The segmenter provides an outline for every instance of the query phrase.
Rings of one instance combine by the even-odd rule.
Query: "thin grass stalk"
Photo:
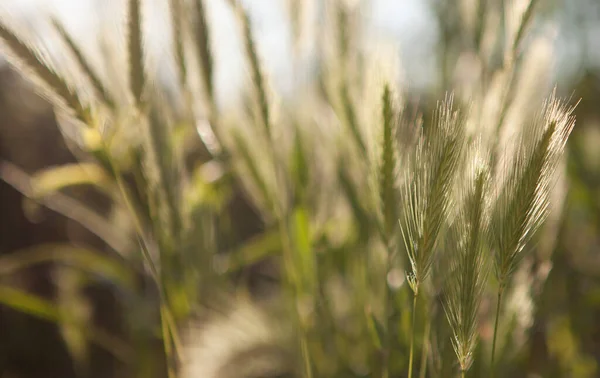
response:
[[[150,111],[150,116],[148,120],[147,140],[145,145],[146,149],[147,158],[149,162],[147,170],[156,169],[156,182],[150,182],[150,185],[159,187],[164,205],[164,209],[157,209],[162,213],[166,214],[165,222],[168,227],[162,231],[166,231],[173,242],[177,242],[184,224],[181,203],[181,192],[183,184],[181,182],[181,168],[177,161],[176,154],[173,147],[171,137],[168,132],[168,123],[162,121],[155,106]]]
[[[181,357],[181,343],[177,332],[176,321],[170,306],[172,302],[168,285],[171,275],[185,276],[185,271],[179,271],[184,265],[179,249],[182,242],[182,232],[186,223],[181,205],[181,193],[183,186],[181,179],[182,167],[176,156],[168,130],[168,124],[159,116],[155,98],[149,111],[149,117],[145,121],[145,127],[146,139],[144,144],[147,162],[145,173],[149,175],[155,175],[154,180],[148,179],[148,189],[155,191],[155,210],[159,213],[154,217],[158,221],[153,223],[154,229],[159,247],[160,269],[158,280],[159,289],[161,294],[161,311],[164,315],[170,337],[164,341],[165,351],[170,364],[169,369],[175,371],[175,367]]]
[[[344,119],[360,152],[364,157],[367,153],[367,147],[363,136],[360,129],[360,125],[355,111],[356,105],[353,103],[349,77],[350,47],[349,20],[349,11],[346,5],[341,2],[336,2],[335,9],[336,15],[337,37],[336,41],[339,55],[338,59],[339,63],[338,69],[340,78],[339,89],[339,93]]]
[[[187,66],[185,57],[184,42],[185,19],[183,16],[183,5],[182,0],[171,0],[169,1],[171,17],[171,25],[174,50],[174,56],[176,64],[179,83],[182,88],[187,88]]]
[[[215,100],[213,78],[213,68],[214,64],[211,45],[210,34],[204,0],[194,0],[194,27],[195,41],[197,45],[198,60],[200,64],[200,69],[203,87],[211,112],[215,112]]]
[[[140,250],[144,259],[148,265],[151,275],[159,290],[161,303],[161,314],[164,314],[165,323],[167,324],[167,329],[172,339],[164,339],[164,345],[167,356],[172,356],[169,354],[172,350],[180,361],[181,359],[182,344],[179,338],[173,315],[168,307],[163,307],[166,300],[166,295],[164,287],[160,278],[160,271],[152,256],[151,249],[154,244],[151,239],[140,215],[142,212],[136,208],[135,203],[129,189],[125,183],[112,159],[108,156],[107,161],[115,179],[122,198],[128,211],[132,218],[139,240]],[[172,340],[174,348],[169,347]],[[107,147],[103,145],[105,152]],[[101,143],[105,143],[103,139]]]
[[[431,329],[431,320],[428,316],[425,326],[423,337],[424,343],[423,341],[421,356],[421,363],[419,371],[419,378],[426,378],[427,366],[427,362],[429,351],[430,341],[429,341]]]
[[[109,108],[114,109],[116,106],[116,102],[94,69],[89,62],[83,51],[64,26],[58,19],[53,17],[51,20],[53,26],[75,59],[79,67],[93,87],[96,93],[100,98]]]
[[[298,337],[303,366],[304,374],[305,378],[312,378],[313,376],[311,358],[308,346],[308,339],[305,326],[300,314],[298,307],[298,284],[294,284],[294,281],[298,282],[297,272],[294,265],[292,250],[292,243],[287,224],[284,219],[279,219],[279,228],[284,250],[283,257],[286,274],[286,282],[288,289],[292,291],[290,297],[293,302],[291,308],[293,309],[292,314],[295,323],[299,330]]]
[[[164,347],[167,358],[170,359],[173,355],[172,348],[172,344],[170,338],[169,328],[165,317],[165,313],[162,305],[160,310],[161,324],[161,328]],[[167,361],[167,370],[168,378],[175,378],[176,374],[174,368],[174,361]]]
[[[247,142],[239,132],[234,130],[232,134],[235,149],[240,155],[241,159],[248,170],[248,173],[259,192],[262,197],[263,205],[267,206],[268,210],[275,212],[276,208],[276,205],[274,201],[274,195],[264,178],[251,152]]]
[[[255,94],[257,101],[259,121],[263,127],[268,140],[272,140],[272,132],[270,111],[269,102],[267,91],[267,86],[256,47],[251,28],[251,23],[248,14],[243,9],[238,0],[230,0],[241,22],[245,52],[249,63]]]
[[[477,7],[476,18],[475,41],[475,47],[479,53],[481,51],[483,38],[485,30],[485,21],[487,14],[487,10],[488,6],[487,1],[489,0],[478,0]]]
[[[142,210],[138,209],[132,195],[119,170],[111,157],[108,154],[105,159],[118,188],[125,206],[132,218],[136,232],[139,238],[140,250],[144,259],[148,265],[151,276],[157,286],[160,295],[161,307],[161,318],[164,312],[164,318],[170,338],[163,339],[163,345],[168,362],[176,359],[181,361],[182,352],[182,344],[180,340],[174,318],[169,308],[165,306],[166,300],[166,292],[161,277],[161,272],[155,260],[151,251],[155,250],[155,244],[150,236],[147,226],[141,216]],[[109,151],[106,141],[102,138],[101,143],[101,151]]]
[[[519,47],[526,34],[527,28],[532,19],[537,0],[530,0],[524,13],[521,18],[515,35],[509,48],[505,48],[504,58],[502,64],[501,70],[507,71],[508,76],[502,88],[500,104],[501,109],[494,130],[494,144],[492,148],[491,163],[491,168],[494,172],[499,152],[499,147],[501,131],[507,115],[509,107],[511,103],[512,93],[516,84],[517,71],[515,66],[515,62],[519,51]],[[502,10],[502,16],[506,18],[505,6]],[[507,29],[507,25],[503,25]]]
[[[160,279],[160,271],[151,253],[154,244],[151,240],[146,227],[140,216],[141,211],[137,209],[128,188],[113,162],[112,159],[108,159],[111,168],[123,200],[128,211],[132,218],[140,243],[140,249],[145,260],[148,265],[152,277],[157,285],[161,297],[161,301],[165,301],[165,294],[163,285]],[[174,343],[176,355],[181,356],[181,343],[178,336],[173,317],[168,307],[160,310],[165,312],[166,323]]]
[[[16,68],[23,72],[28,79],[33,79],[34,83],[38,85],[42,91],[53,103],[57,104],[61,107],[66,107],[79,120],[87,125],[91,125],[91,117],[89,108],[84,103],[72,87],[68,84],[66,80],[47,64],[45,60],[38,51],[33,48],[4,24],[0,21],[0,40],[4,42],[8,58]]]
[[[382,376],[385,378],[389,377],[389,361],[391,349],[391,320],[389,314],[389,305],[392,299],[392,295],[391,288],[387,281],[387,277],[392,268],[392,260],[396,250],[396,234],[397,216],[396,205],[397,207],[395,182],[396,180],[396,156],[395,152],[396,130],[397,126],[394,117],[395,113],[390,86],[386,84],[383,89],[382,98],[382,113],[383,133],[382,148],[379,167],[379,197],[381,209],[383,225],[383,236],[387,251],[386,272],[383,278],[385,287],[384,302],[384,314],[386,333],[383,347]]]
[[[245,52],[250,68],[255,99],[258,110],[255,115],[258,117],[258,123],[262,126],[265,137],[267,141],[267,149],[270,156],[273,171],[276,183],[282,182],[281,171],[281,162],[277,155],[275,148],[275,142],[273,139],[271,114],[269,97],[267,91],[267,85],[265,77],[262,70],[262,66],[259,57],[252,30],[250,18],[238,0],[229,0],[229,1],[241,24],[244,43]],[[286,210],[281,208],[280,202],[274,201],[276,213],[281,217],[285,217],[284,213]]]
[[[306,0],[287,0],[288,16],[290,20],[295,54],[298,54],[300,49],[300,43],[302,39],[303,35],[303,18],[305,10],[306,4],[305,6]]]
[[[526,30],[533,16],[535,7],[538,1],[539,0],[530,0],[524,13],[523,14],[521,19],[511,47],[510,54],[508,57],[511,61],[514,60],[521,42],[524,38]]]
[[[415,325],[416,321],[416,313],[417,305],[418,291],[413,292],[413,301],[411,315],[411,325],[410,342],[409,357],[408,374],[408,378],[412,378],[413,364],[414,344],[416,329]]]
[[[501,104],[501,109],[497,119],[496,125],[494,127],[493,131],[494,135],[493,139],[492,153],[490,157],[490,166],[493,172],[495,171],[500,151],[500,145],[501,135],[508,111],[512,101],[508,101],[513,97],[511,95],[514,91],[516,83],[516,71],[514,68],[508,73],[508,77],[505,82],[502,89],[500,102]]]
[[[237,16],[241,25],[244,42],[245,51],[252,74],[252,82],[258,110],[256,115],[258,116],[258,123],[261,124],[267,143],[267,151],[271,160],[272,167],[276,185],[284,181],[281,176],[281,167],[282,163],[278,157],[275,148],[275,142],[273,139],[270,115],[271,113],[269,99],[266,89],[267,87],[265,78],[262,71],[261,65],[254,39],[249,16],[242,7],[238,0],[229,0],[230,4]],[[271,203],[273,213],[280,223],[284,223],[288,216],[286,208],[275,195],[278,192],[274,191],[267,200]]]
[[[206,103],[207,118],[210,124],[210,128],[216,139],[219,145],[219,149],[226,155],[228,154],[220,126],[219,118],[214,87],[214,62],[211,43],[211,37],[205,4],[203,0],[194,0],[193,5],[193,31],[194,39],[201,78],[202,89]]]
[[[392,338],[391,325],[391,321],[389,313],[390,309],[390,303],[392,299],[392,295],[391,288],[387,280],[388,275],[391,269],[392,256],[392,252],[395,248],[391,242],[387,242],[387,246],[386,273],[383,278],[385,286],[384,305],[384,310],[385,327],[386,331],[384,337],[382,369],[382,378],[388,378],[390,374],[390,369],[389,365],[391,349]]]
[[[128,34],[127,38],[128,48],[128,56],[129,82],[131,93],[137,106],[141,108],[143,101],[143,95],[146,79],[145,74],[144,55],[142,31],[141,0],[128,0],[127,26]]]
[[[356,144],[359,149],[359,151],[363,156],[366,155],[367,149],[366,144],[362,135],[355,110],[355,106],[351,98],[350,90],[349,85],[345,77],[340,85],[340,95],[346,123]]]
[[[497,297],[496,308],[494,324],[493,339],[492,343],[491,360],[490,369],[491,367],[490,376],[492,378],[494,378],[496,374],[495,363],[495,353],[496,349],[497,333],[499,324],[500,312],[502,301],[503,292],[504,290],[502,286],[498,289]]]

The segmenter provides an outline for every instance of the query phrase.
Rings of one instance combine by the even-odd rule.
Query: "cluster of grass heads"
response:
[[[457,33],[469,38],[481,72],[469,96],[449,95],[437,104],[432,117],[411,114],[391,60],[371,55],[358,47],[357,6],[345,1],[328,1],[319,74],[304,93],[289,103],[278,101],[271,88],[253,34],[251,19],[237,0],[228,1],[237,18],[251,80],[246,109],[237,112],[220,110],[215,101],[214,51],[219,45],[211,36],[210,1],[170,0],[173,58],[177,74],[176,95],[161,87],[145,55],[143,0],[127,0],[125,66],[109,67],[119,60],[108,58],[103,67],[92,62],[58,19],[49,20],[68,57],[59,67],[41,47],[32,46],[7,16],[0,21],[0,40],[9,61],[55,105],[61,128],[73,149],[86,152],[82,165],[53,168],[33,177],[34,197],[42,201],[52,193],[74,185],[96,185],[114,202],[114,219],[97,219],[93,215],[75,218],[98,235],[122,235],[105,241],[116,255],[57,247],[47,251],[25,251],[0,262],[2,275],[43,260],[66,261],[126,286],[137,296],[148,299],[133,282],[137,274],[153,279],[157,295],[149,300],[156,312],[170,377],[187,373],[190,360],[202,358],[186,350],[179,334],[188,320],[232,294],[231,272],[273,254],[279,258],[282,280],[277,302],[281,308],[273,310],[291,331],[291,338],[273,338],[291,349],[288,371],[302,377],[369,376],[447,377],[453,374],[491,376],[510,365],[510,337],[501,342],[503,359],[498,359],[499,334],[510,335],[519,326],[502,307],[532,240],[549,212],[549,200],[568,136],[574,125],[572,111],[552,95],[532,113],[514,113],[522,49],[537,1],[511,2],[500,9],[480,0],[475,17]],[[266,231],[229,252],[222,241],[232,237],[227,206],[237,189],[260,216]],[[69,324],[54,305],[9,287],[0,287],[0,300],[22,310]],[[291,1],[293,33],[297,43],[303,38],[303,1]],[[265,347],[265,319],[248,310],[247,331],[257,327],[256,348]],[[445,89],[453,88],[446,72],[458,52],[446,47],[441,58]],[[239,341],[235,324],[220,321],[217,333]],[[212,335],[203,342],[218,351],[224,347]],[[482,311],[481,304],[496,298],[494,311]],[[493,336],[480,336],[485,324],[493,323]],[[106,336],[103,345],[115,352]],[[116,221],[125,210],[127,221]]]

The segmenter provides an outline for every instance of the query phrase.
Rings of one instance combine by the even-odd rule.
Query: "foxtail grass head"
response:
[[[555,171],[564,150],[566,142],[575,124],[572,108],[564,105],[553,96],[544,103],[542,111],[529,127],[523,130],[516,140],[517,145],[512,156],[505,157],[503,174],[493,214],[491,236],[495,259],[495,274],[501,286],[505,286],[516,268],[528,243],[546,218],[549,208],[549,196],[555,177]]]
[[[486,160],[474,158],[467,166],[467,170],[459,186],[460,199],[459,208],[451,226],[445,252],[450,254],[450,273],[444,288],[444,301],[443,306],[453,334],[452,343],[462,372],[468,370],[471,364],[478,337],[478,327],[479,307],[483,296],[487,275],[486,259],[484,255],[489,227],[489,201],[490,175]],[[478,143],[474,147],[474,156],[480,153]]]
[[[435,115],[433,122],[422,134],[413,154],[407,174],[401,200],[404,208],[404,216],[401,220],[401,229],[406,249],[408,253],[412,270],[409,274],[409,282],[414,291],[418,292],[419,285],[427,278],[437,249],[439,237],[448,220],[452,209],[454,180],[463,152],[465,140],[463,117],[453,107],[452,97],[448,97],[439,107]]]

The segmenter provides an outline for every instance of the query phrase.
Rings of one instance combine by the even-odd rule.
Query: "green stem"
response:
[[[167,368],[168,378],[176,378],[173,357],[173,353],[170,334],[169,333],[169,328],[167,324],[166,319],[164,308],[164,304],[160,306],[161,324],[161,328],[163,340],[163,344],[166,360],[167,358]]]
[[[427,361],[429,349],[429,336],[431,329],[431,324],[430,319],[427,319],[426,322],[424,333],[423,343],[421,357],[421,364],[419,374],[419,378],[425,378],[426,376],[427,365]]]
[[[150,272],[158,288],[160,301],[161,327],[163,334],[163,345],[167,361],[169,372],[169,377],[174,376],[175,367],[175,358],[177,362],[181,361],[181,344],[178,334],[174,318],[168,302],[167,295],[161,276],[160,270],[152,257],[151,249],[157,248],[154,241],[151,238],[146,224],[141,214],[143,213],[136,204],[133,195],[124,180],[122,175],[109,152],[110,150],[108,143],[105,139],[101,139],[101,151],[105,154],[107,166],[114,179],[121,196],[123,202],[130,215],[140,242],[140,250],[150,269]]]
[[[284,268],[286,272],[286,279],[285,283],[291,291],[293,315],[297,331],[298,340],[302,357],[305,378],[312,378],[312,369],[311,358],[308,346],[308,340],[307,331],[303,320],[300,314],[298,306],[298,300],[299,288],[295,279],[297,272],[294,271],[292,244],[287,222],[282,214],[279,218],[279,230],[283,248],[283,254]]]
[[[382,353],[382,378],[389,378],[389,365],[391,349],[391,318],[389,313],[390,309],[390,302],[392,299],[392,290],[388,282],[388,275],[392,268],[392,258],[395,248],[392,237],[387,236],[386,239],[387,252],[386,273],[384,277],[385,292],[384,303],[383,302],[384,307],[385,335],[384,343]]]
[[[301,351],[303,359],[304,369],[305,375],[306,373],[306,378],[312,378],[312,369],[310,356],[308,346],[308,341],[304,331],[304,329],[301,330],[300,341]]]
[[[410,344],[409,361],[408,374],[408,378],[412,378],[413,362],[414,343],[415,333],[416,306],[417,304],[418,290],[415,289],[413,298],[412,317],[412,322],[410,338]]]
[[[491,372],[490,376],[493,378],[495,375],[495,354],[497,335],[499,321],[501,304],[503,292],[504,289],[503,284],[501,284],[498,291],[497,301],[497,305],[495,317],[495,321],[493,337],[491,357]]]
[[[465,378],[465,370],[462,370],[461,368],[461,378]]]

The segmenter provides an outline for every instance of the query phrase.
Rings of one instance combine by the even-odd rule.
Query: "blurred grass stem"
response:
[[[417,307],[418,289],[414,291],[413,300],[412,311],[411,313],[412,321],[410,337],[410,344],[409,361],[408,374],[408,378],[412,378],[413,362],[414,347],[415,329],[416,311]]]
[[[501,283],[498,293],[497,298],[497,302],[494,325],[493,339],[492,343],[491,362],[490,368],[491,370],[490,377],[495,378],[495,354],[497,335],[498,327],[499,323],[500,311],[502,300],[503,293],[504,289],[503,285]]]

